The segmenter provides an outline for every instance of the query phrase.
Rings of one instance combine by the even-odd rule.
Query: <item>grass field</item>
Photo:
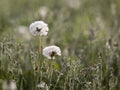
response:
[[[2,90],[3,83],[6,80],[11,82],[14,80],[16,84],[18,90],[120,90],[120,0],[0,0],[0,90]],[[48,35],[43,37],[30,35],[29,26],[32,22],[42,20],[48,24],[49,30]],[[55,60],[48,59],[42,55],[42,49],[50,45],[57,45],[61,50],[61,56],[57,56]],[[39,40],[41,37],[41,43]]]

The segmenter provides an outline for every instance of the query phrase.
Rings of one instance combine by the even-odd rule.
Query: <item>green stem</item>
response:
[[[60,79],[61,75],[61,73],[58,77],[58,78],[55,85],[53,90],[55,90],[56,87]]]
[[[37,77],[36,83],[36,87],[39,81],[40,75],[40,67],[42,56],[41,58],[42,52],[42,39],[43,38],[39,37],[39,46],[38,50],[39,58],[38,56],[37,66],[35,67],[39,68],[37,70],[37,74],[36,79]],[[37,87],[34,89],[37,90]]]
[[[54,60],[53,57],[50,63],[50,75],[48,79],[50,79],[50,85],[49,89],[50,89],[52,81],[53,72],[54,68]]]

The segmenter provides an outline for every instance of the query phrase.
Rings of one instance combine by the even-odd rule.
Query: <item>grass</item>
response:
[[[71,0],[59,0],[61,1],[52,0],[48,2],[48,0],[41,1],[37,0],[29,0],[29,2],[26,0],[21,1],[11,0],[12,1],[6,0],[1,0],[0,7],[0,90],[2,90],[2,82],[5,80],[15,80],[17,84],[17,90],[77,90],[119,90],[120,86],[120,59],[120,45],[119,40],[120,34],[119,23],[120,19],[119,17],[120,1],[118,0],[111,1],[109,0],[103,1],[105,0],[96,1],[98,0],[75,0],[71,7]],[[30,34],[28,28],[30,23],[36,20],[42,20],[49,24],[48,25],[50,30],[47,37],[42,37],[42,48],[51,45],[56,45],[60,47],[62,52],[62,56],[58,57],[54,60],[49,60],[39,53],[39,37],[35,37]],[[47,15],[43,17],[40,12],[44,5]],[[41,85],[42,82],[44,89],[37,88],[38,85]],[[23,33],[19,31],[26,31]],[[77,2],[77,4],[74,3]]]

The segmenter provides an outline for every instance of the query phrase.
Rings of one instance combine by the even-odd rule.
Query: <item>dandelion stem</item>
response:
[[[50,80],[50,85],[49,90],[52,84],[51,83],[52,83],[52,79],[54,67],[54,59],[52,57],[52,62],[50,64],[50,74],[49,78]]]
[[[39,42],[38,55],[39,53],[37,64],[37,69],[38,67],[37,72],[37,76],[36,85],[36,87],[38,82],[39,82],[40,74],[40,67],[42,56],[41,58],[42,50],[42,39],[43,38],[39,37]],[[35,90],[37,90],[37,86],[36,88]]]
[[[57,79],[56,83],[53,90],[55,90],[56,87],[60,79],[61,75],[62,74],[60,74]]]

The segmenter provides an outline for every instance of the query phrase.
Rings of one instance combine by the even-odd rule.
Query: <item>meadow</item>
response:
[[[120,41],[119,43],[120,37],[120,0],[0,0],[0,90],[3,90],[3,82],[7,81],[10,82],[14,81],[17,88],[15,90],[120,90]],[[48,24],[49,30],[47,36],[33,36],[30,32],[29,27],[32,22],[41,20]],[[58,56],[54,59],[49,59],[42,54],[42,50],[46,47],[51,45],[55,45],[59,47],[61,51],[61,56]],[[12,90],[14,89],[10,89],[8,90]]]

